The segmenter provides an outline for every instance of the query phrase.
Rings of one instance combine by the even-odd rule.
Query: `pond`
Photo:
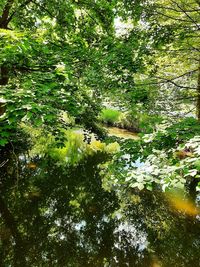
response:
[[[200,266],[200,230],[198,217],[178,211],[170,206],[164,194],[158,191],[151,192],[146,190],[139,191],[135,189],[124,190],[120,192],[106,191],[102,188],[102,178],[100,174],[99,164],[107,160],[103,153],[97,153],[88,157],[74,167],[66,168],[55,163],[48,157],[44,158],[36,157],[30,161],[27,154],[23,152],[18,155],[12,152],[1,153],[0,208],[0,266],[58,267],[112,267],[116,266],[145,267],[171,267]]]

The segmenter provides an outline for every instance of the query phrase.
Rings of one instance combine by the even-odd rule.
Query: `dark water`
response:
[[[90,157],[75,167],[67,168],[57,165],[50,158],[42,159],[36,158],[30,162],[22,153],[19,160],[17,154],[11,152],[9,156],[6,152],[1,154],[0,183],[0,266],[60,267],[94,267],[122,266],[139,267],[182,267],[191,266],[196,267],[200,266],[200,231],[199,222],[196,217],[172,210],[161,192],[156,192],[125,190],[118,192],[106,192],[102,187],[101,178],[99,174],[98,164],[104,162],[106,156],[100,153]]]

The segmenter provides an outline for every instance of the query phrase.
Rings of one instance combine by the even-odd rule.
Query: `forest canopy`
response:
[[[7,142],[7,135],[13,131],[21,121],[31,123],[37,126],[42,125],[50,130],[66,125],[62,115],[73,116],[78,124],[83,124],[87,128],[97,130],[97,116],[101,108],[102,101],[107,97],[124,101],[124,105],[134,112],[138,112],[140,106],[148,112],[169,114],[177,111],[177,117],[183,109],[185,113],[196,110],[197,117],[200,118],[199,81],[199,1],[189,3],[184,1],[133,1],[11,1],[1,1],[0,35],[1,55],[0,61],[1,67],[1,128],[2,144]]]

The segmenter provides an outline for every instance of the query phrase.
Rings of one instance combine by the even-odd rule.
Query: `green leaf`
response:
[[[8,139],[0,139],[0,146],[4,146],[5,145],[9,142]]]

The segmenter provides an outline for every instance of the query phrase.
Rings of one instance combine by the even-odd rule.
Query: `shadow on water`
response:
[[[49,158],[36,158],[30,163],[22,153],[19,158],[14,154],[1,154],[1,160],[10,159],[0,169],[1,174],[0,187],[0,266],[5,267],[11,266],[56,267],[88,267],[106,267],[110,266],[151,267],[179,267],[200,266],[200,235],[198,219],[173,210],[161,192],[155,192],[131,190],[119,193],[113,192],[106,192],[102,188],[98,165],[106,160],[105,154],[97,153],[87,158],[75,167],[67,168],[57,165]]]

